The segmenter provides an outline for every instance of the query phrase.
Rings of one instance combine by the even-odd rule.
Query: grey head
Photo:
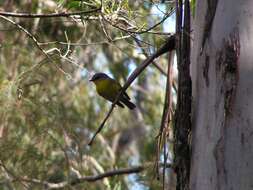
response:
[[[96,75],[95,73],[89,81],[95,81],[101,79],[106,79],[111,78],[109,76],[104,73],[96,73]]]

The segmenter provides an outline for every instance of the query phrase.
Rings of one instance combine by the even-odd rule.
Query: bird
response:
[[[97,73],[95,73],[89,81],[93,82],[95,84],[97,93],[101,96],[107,100],[111,101],[109,102],[114,102],[120,91],[121,91],[122,87],[119,82],[118,82],[114,79],[110,77],[106,74],[101,72]],[[137,106],[136,105],[130,101],[130,97],[128,96],[126,92],[122,92],[124,93],[119,97],[119,100],[115,103],[119,106],[123,108],[124,108],[124,105],[128,107],[128,108],[132,110],[133,109]]]

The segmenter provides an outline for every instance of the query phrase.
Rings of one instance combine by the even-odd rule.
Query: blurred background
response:
[[[95,12],[87,14],[64,17],[40,18],[27,18],[7,17],[24,28],[37,39],[37,44],[21,29],[1,17],[0,28],[0,189],[44,189],[43,181],[57,184],[75,179],[81,176],[93,176],[108,171],[137,166],[145,166],[144,170],[137,174],[115,176],[94,182],[84,182],[73,185],[66,185],[63,189],[104,189],[113,190],[128,189],[135,190],[162,189],[161,180],[156,180],[157,176],[154,165],[156,160],[163,161],[163,157],[157,154],[156,142],[161,123],[164,101],[168,60],[168,55],[161,56],[140,75],[127,91],[132,100],[138,107],[133,111],[116,107],[101,133],[97,137],[91,147],[86,145],[104,118],[110,108],[111,104],[97,95],[93,84],[89,82],[89,78],[96,72],[104,72],[116,79],[123,85],[127,78],[133,70],[164,43],[169,34],[175,32],[174,1],[110,0],[102,0],[102,14]],[[46,14],[58,12],[74,12],[93,9],[100,6],[101,1],[55,0],[0,0],[0,10],[7,12],[22,12],[38,14]],[[174,189],[175,180],[172,170],[166,169],[166,181],[169,189]],[[171,152],[172,147],[169,142],[167,148],[168,159],[166,163],[171,163],[173,156]],[[147,30],[161,21],[157,27]],[[176,77],[176,64],[174,70]]]

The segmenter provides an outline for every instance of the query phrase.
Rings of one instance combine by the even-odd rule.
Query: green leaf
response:
[[[76,9],[80,8],[80,4],[81,5],[79,1],[73,1],[67,4],[67,9]]]

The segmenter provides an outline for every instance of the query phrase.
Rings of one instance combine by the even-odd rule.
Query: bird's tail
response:
[[[133,109],[137,106],[136,105],[127,99],[125,98],[121,99],[123,100],[119,100],[126,105],[129,109]]]

